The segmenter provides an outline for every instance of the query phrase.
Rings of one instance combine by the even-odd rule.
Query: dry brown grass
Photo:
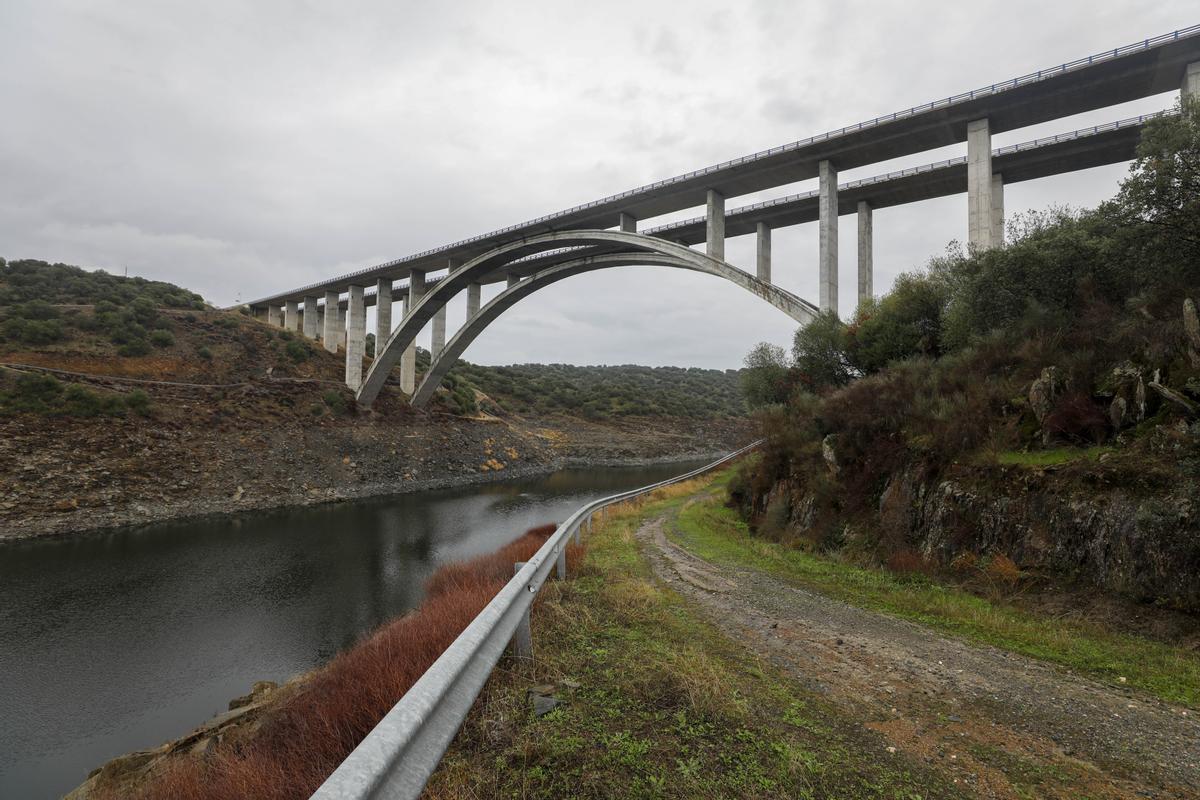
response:
[[[440,568],[429,580],[426,600],[418,609],[387,624],[316,672],[264,713],[259,727],[247,735],[224,741],[206,756],[181,755],[167,760],[149,780],[133,791],[126,787],[105,787],[94,795],[99,800],[130,796],[145,800],[219,800],[247,798],[274,800],[309,797],[513,575],[513,562],[528,560],[555,530],[554,524],[533,529],[494,553]],[[568,547],[568,567],[577,567],[582,557],[581,547]]]

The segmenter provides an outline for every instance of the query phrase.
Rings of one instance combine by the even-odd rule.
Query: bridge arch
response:
[[[411,400],[413,406],[422,407],[430,401],[449,371],[473,341],[504,312],[531,294],[566,278],[596,270],[625,266],[660,266],[691,270],[730,279],[767,301],[802,324],[812,320],[818,312],[816,308],[787,291],[734,268],[741,275],[731,276],[724,270],[713,267],[703,267],[676,257],[660,254],[603,254],[576,259],[543,270],[500,293],[463,324],[432,362]]]
[[[574,230],[548,233],[521,239],[491,250],[454,269],[413,305],[376,356],[357,393],[358,403],[368,406],[373,403],[387,378],[404,351],[439,309],[466,287],[512,259],[541,251],[567,247],[595,246],[631,252],[601,254],[566,262],[580,268],[582,262],[603,263],[609,266],[649,261],[724,277],[775,304],[798,320],[809,319],[796,314],[816,315],[817,311],[812,305],[727,263],[673,242],[639,233],[616,231]],[[599,262],[617,255],[631,255],[635,261]],[[557,265],[537,273],[541,275],[558,269]],[[664,257],[672,263],[664,263],[657,257]],[[513,290],[527,282],[522,280]],[[568,275],[555,272],[560,278]]]

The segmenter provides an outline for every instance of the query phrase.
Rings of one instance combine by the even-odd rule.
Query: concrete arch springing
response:
[[[546,250],[577,246],[595,246],[626,251],[620,255],[634,255],[643,258],[662,256],[672,261],[671,266],[691,269],[725,278],[777,305],[791,315],[817,313],[815,307],[778,288],[760,281],[734,266],[679,244],[651,236],[631,232],[578,230],[554,232],[515,241],[481,255],[455,269],[414,304],[376,356],[357,393],[358,403],[368,406],[372,404],[403,352],[435,314],[459,292],[505,263],[522,256]],[[616,253],[589,257],[594,259],[611,258]]]
[[[422,407],[430,401],[449,371],[473,341],[504,312],[533,293],[566,278],[596,270],[626,266],[658,266],[685,269],[725,277],[724,271],[704,268],[675,257],[658,254],[606,254],[581,258],[545,269],[500,293],[464,323],[432,362],[411,400],[413,406]],[[737,282],[802,324],[812,320],[818,312],[817,308],[784,290],[744,273],[745,280]]]

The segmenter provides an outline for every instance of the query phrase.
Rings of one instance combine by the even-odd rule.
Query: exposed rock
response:
[[[1183,304],[1183,321],[1187,345],[1188,354],[1193,366],[1200,368],[1200,320],[1195,303],[1188,297]]]
[[[831,472],[836,474],[840,471],[840,467],[836,448],[839,438],[838,434],[829,434],[822,440],[822,456],[829,467]]]
[[[1046,417],[1053,409],[1056,401],[1067,388],[1065,379],[1061,376],[1057,367],[1051,366],[1043,369],[1039,378],[1031,385],[1028,396],[1030,407],[1039,424],[1043,424]]]
[[[1118,431],[1141,422],[1146,418],[1146,387],[1140,369],[1128,362],[1113,369],[1110,380],[1110,387],[1113,398],[1109,406],[1109,416],[1114,430]]]
[[[278,688],[278,684],[272,681],[259,681],[252,685],[251,693],[235,698],[229,702],[228,708],[230,711],[261,701],[268,694]]]

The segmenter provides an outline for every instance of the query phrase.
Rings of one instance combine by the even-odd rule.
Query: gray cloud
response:
[[[657,1],[413,4],[370,2],[337,3],[8,0],[0,9],[0,256],[46,258],[178,282],[224,305],[453,241],[630,187],[1190,24],[1195,9],[1181,0],[1104,11],[1087,2],[934,4],[758,2],[676,4]],[[564,281],[510,311],[466,353],[483,364],[525,360],[734,366],[759,339],[788,343],[793,325],[740,291],[707,276],[627,268]],[[879,212],[875,217],[878,288],[965,235],[965,200],[950,198]],[[1111,194],[1125,169],[1110,167],[1011,187],[1005,198],[1009,212],[1057,203],[1090,205]],[[776,276],[782,286],[815,297],[815,225],[775,233]],[[1006,143],[1167,106],[1162,97],[1006,135]],[[854,220],[842,220],[842,313],[853,310]],[[960,154],[952,148],[844,175],[847,179]],[[752,242],[732,239],[727,250],[734,263],[753,264]]]

